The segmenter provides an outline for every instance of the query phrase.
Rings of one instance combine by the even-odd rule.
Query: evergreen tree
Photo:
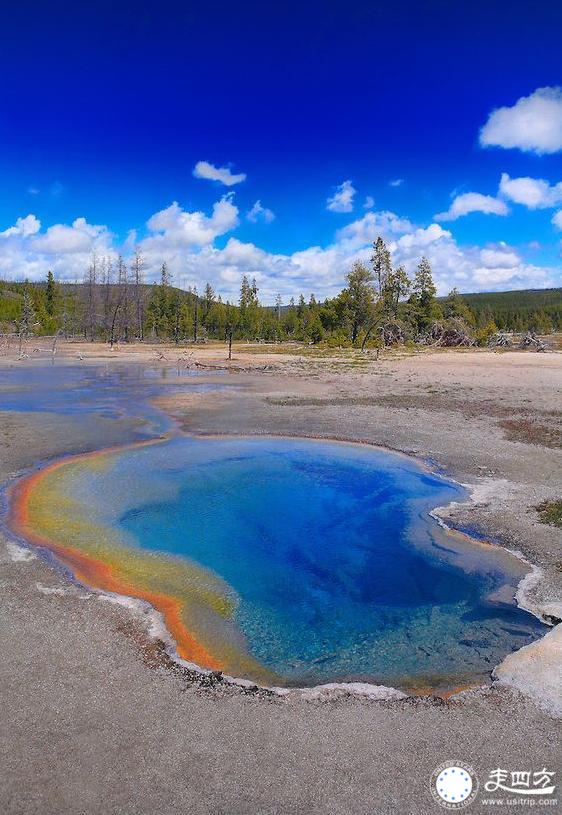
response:
[[[56,286],[53,274],[51,270],[48,270],[45,293],[45,310],[48,317],[53,318],[55,314],[55,304],[57,291],[56,290]]]
[[[295,302],[293,297],[291,297],[289,303],[288,308],[284,316],[283,323],[283,329],[287,337],[291,339],[295,338],[298,331],[299,323]]]
[[[431,266],[427,258],[422,257],[418,265],[412,284],[412,295],[409,302],[414,306],[414,317],[418,331],[423,332],[431,323],[435,319],[439,316],[439,309],[436,302],[436,295],[437,291],[433,279]]]
[[[371,258],[371,263],[379,297],[382,298],[387,281],[392,269],[391,262],[390,253],[380,235],[373,245],[373,254]]]
[[[475,319],[472,312],[461,296],[456,288],[453,288],[445,300],[443,307],[443,312],[446,319],[459,318],[463,319],[469,326],[473,326],[475,323]]]
[[[168,334],[168,323],[170,303],[170,295],[169,291],[170,285],[170,276],[167,264],[164,262],[161,267],[160,278],[160,284],[158,290],[158,302],[157,307],[158,313],[156,327],[157,334],[161,338],[165,338]]]
[[[179,292],[175,289],[169,297],[168,308],[168,323],[170,333],[176,345],[179,344],[181,336],[181,316],[182,316]]]
[[[398,315],[398,308],[400,300],[407,295],[410,289],[411,283],[404,266],[400,266],[396,269],[391,271],[387,274],[382,293],[382,303],[384,315],[396,319]]]
[[[206,324],[207,317],[216,297],[214,290],[211,284],[207,283],[204,288],[203,313],[203,320]]]
[[[199,323],[199,300],[198,295],[197,288],[198,287],[194,286],[193,291],[193,340],[196,344],[198,339]]]
[[[254,278],[251,285],[248,279],[244,274],[241,284],[239,303],[239,316],[238,329],[243,336],[250,339],[255,339],[258,333],[259,325],[259,311],[258,288]]]
[[[373,317],[376,299],[373,274],[362,262],[355,262],[351,270],[346,277],[347,287],[342,293],[344,297],[351,325],[351,340],[354,344],[359,332]]]

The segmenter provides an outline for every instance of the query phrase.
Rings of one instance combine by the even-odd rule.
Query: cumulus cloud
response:
[[[502,173],[499,189],[500,194],[516,203],[524,205],[530,209],[545,208],[553,207],[562,202],[562,181],[551,186],[547,180],[528,177],[511,178],[507,173]]]
[[[398,179],[394,179],[390,180],[389,185],[392,187],[397,187],[401,186],[404,182],[404,179],[400,178],[396,178]]]
[[[502,268],[512,268],[518,266],[521,262],[519,255],[514,251],[510,251],[505,244],[497,248],[489,248],[483,249],[480,253],[480,259],[484,267],[493,269],[497,267]]]
[[[25,237],[37,233],[41,227],[41,223],[34,214],[30,214],[24,218],[18,217],[14,226],[8,228],[0,233],[0,237],[7,237],[19,235]]]
[[[421,254],[425,255],[432,265],[435,280],[439,294],[446,294],[453,286],[465,292],[472,291],[499,290],[507,288],[515,289],[546,286],[552,284],[552,269],[532,265],[522,262],[515,250],[505,244],[483,248],[475,246],[460,247],[450,232],[434,224],[424,229],[419,229],[410,235],[404,236],[391,246],[394,263],[403,263],[412,274]]]
[[[71,226],[57,224],[49,227],[44,235],[38,236],[33,245],[35,250],[46,254],[59,255],[64,254],[87,253],[93,247],[100,243],[105,245],[106,239],[110,237],[106,227],[99,225],[90,225],[84,217],[75,219]]]
[[[401,217],[390,211],[367,212],[362,218],[348,224],[336,232],[336,243],[344,245],[351,250],[371,242],[376,239],[378,234],[389,236],[397,235],[414,231],[414,225],[407,219]]]
[[[238,216],[239,211],[232,201],[232,194],[228,194],[213,205],[213,212],[210,217],[199,211],[189,212],[182,209],[177,202],[173,202],[169,207],[156,213],[148,220],[147,225],[150,231],[157,234],[151,236],[143,241],[144,247],[163,244],[180,248],[196,246],[200,247],[211,243],[219,236],[235,228],[239,222]]]
[[[353,211],[353,200],[356,192],[351,180],[346,180],[336,188],[336,191],[333,196],[327,199],[326,208],[330,211],[341,213],[347,213]]]
[[[525,263],[513,247],[502,243],[485,246],[459,246],[450,230],[437,223],[422,227],[391,211],[369,211],[337,231],[330,243],[291,253],[269,253],[252,242],[243,242],[232,234],[222,247],[216,243],[239,223],[239,213],[230,194],[216,202],[210,214],[185,211],[176,203],[154,214],[147,222],[148,234],[139,240],[135,232],[130,232],[120,247],[106,226],[89,224],[84,218],[78,218],[70,225],[56,224],[43,231],[38,220],[20,219],[0,237],[0,278],[42,280],[50,267],[59,279],[82,279],[95,249],[98,255],[115,259],[118,251],[130,255],[137,247],[145,258],[146,282],[157,280],[161,263],[167,262],[176,284],[184,287],[196,285],[200,288],[208,281],[228,300],[237,301],[242,274],[256,277],[262,302],[273,303],[278,291],[285,300],[302,292],[307,296],[312,292],[319,298],[331,297],[340,292],[351,264],[357,259],[368,263],[372,253],[372,242],[381,234],[391,251],[394,265],[402,264],[413,274],[422,254],[430,260],[439,294],[445,294],[455,285],[462,291],[548,286],[555,284],[562,271]]]
[[[562,150],[562,87],[543,87],[526,97],[522,97],[511,107],[501,107],[492,112],[480,133],[480,144],[485,147],[517,148],[523,151],[545,154],[554,153]]]
[[[562,230],[562,210],[560,210],[554,214],[551,220],[551,222],[557,229]]]
[[[375,203],[375,201],[373,197],[369,195],[370,196],[366,196],[363,206],[364,208],[368,210],[373,208]]]
[[[468,192],[456,196],[453,200],[448,210],[444,212],[438,213],[433,217],[437,221],[453,221],[460,217],[476,212],[487,214],[494,214],[504,216],[508,214],[509,210],[506,203],[494,197],[473,192]]]
[[[246,214],[246,219],[253,223],[263,222],[266,223],[270,223],[275,219],[275,215],[271,209],[262,206],[261,201],[257,200],[252,207]]]
[[[76,218],[72,225],[58,224],[50,226],[45,232],[41,232],[41,222],[33,215],[29,215],[24,218],[18,218],[15,225],[0,233],[0,278],[19,280],[26,279],[35,280],[44,278],[50,268],[58,278],[65,280],[82,280],[91,259],[92,253],[96,252],[112,259],[116,257],[112,234],[106,226],[89,224],[85,218]]]
[[[452,239],[452,235],[448,230],[444,230],[439,224],[431,224],[429,227],[416,229],[409,233],[401,236],[396,243],[397,249],[407,252],[414,248],[417,250],[421,250],[442,239],[448,240]]]
[[[246,173],[233,174],[228,167],[217,167],[209,162],[205,161],[198,161],[195,166],[193,171],[193,175],[198,178],[219,182],[228,187],[235,185],[244,181],[247,177]]]
[[[201,285],[208,280],[231,301],[237,299],[241,276],[245,274],[256,277],[263,302],[273,303],[278,291],[286,299],[302,291],[306,296],[313,291],[318,298],[333,296],[341,290],[348,270],[355,259],[369,263],[373,241],[382,234],[392,254],[393,263],[404,265],[409,273],[413,273],[422,255],[427,256],[431,262],[439,294],[446,294],[454,285],[464,291],[473,291],[508,288],[540,287],[552,284],[556,270],[524,263],[513,248],[505,244],[497,244],[485,247],[459,245],[450,231],[435,223],[420,227],[392,212],[369,212],[336,232],[333,242],[326,246],[312,246],[292,254],[270,253],[253,244],[231,237],[222,249],[209,245],[198,251],[176,256],[172,248],[165,258],[175,273],[175,280],[183,280],[184,285]],[[158,269],[155,258],[152,268],[155,276]]]

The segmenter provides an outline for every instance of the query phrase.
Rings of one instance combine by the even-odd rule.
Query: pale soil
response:
[[[381,702],[348,697],[323,702],[281,701],[222,686],[204,687],[168,664],[125,609],[103,602],[39,560],[16,559],[2,548],[0,557],[2,658],[0,676],[3,773],[0,796],[0,811],[10,813],[215,813],[366,813],[425,813],[442,811],[429,796],[428,779],[435,765],[452,758],[473,764],[482,786],[491,770],[560,770],[560,722],[547,713],[559,691],[560,651],[541,642],[537,655],[510,656],[510,681],[525,692],[497,684],[445,702],[428,698]],[[159,400],[190,433],[294,434],[367,441],[422,456],[460,481],[475,486],[475,504],[450,508],[455,523],[472,527],[517,550],[545,571],[526,594],[526,603],[554,617],[562,615],[561,530],[539,524],[533,507],[542,500],[562,497],[562,453],[558,445],[562,407],[562,354],[469,352],[386,356],[365,363],[357,353],[307,358],[308,351],[284,354],[235,347],[233,365],[268,369],[230,372],[227,381],[235,390]],[[0,482],[5,482],[23,468],[65,452],[89,449],[100,435],[93,424],[90,438],[68,417],[1,414]],[[93,363],[98,358],[166,364],[186,364],[181,351],[167,347],[117,350],[84,344],[60,349],[58,355]],[[196,347],[196,359],[207,364],[224,364],[224,346]],[[107,441],[112,444],[126,428],[107,428]],[[475,802],[467,812],[489,812],[491,808]],[[3,364],[40,364],[10,357]],[[49,354],[38,351],[30,360]]]

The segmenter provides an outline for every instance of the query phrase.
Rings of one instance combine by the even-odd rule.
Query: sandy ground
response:
[[[133,813],[304,813],[423,813],[443,811],[431,799],[428,777],[442,761],[457,760],[472,764],[483,786],[491,769],[560,771],[560,720],[554,717],[561,661],[554,643],[516,658],[500,682],[446,701],[431,697],[381,702],[346,695],[321,701],[281,700],[217,684],[207,687],[167,662],[129,611],[74,585],[50,565],[10,545],[0,547],[2,661],[0,667],[2,754],[0,812],[49,815]],[[525,593],[525,602],[543,615],[562,616],[561,531],[539,523],[533,507],[543,499],[562,497],[562,355],[465,353],[391,356],[365,363],[355,354],[327,358],[236,349],[232,366],[267,370],[232,370],[227,379],[237,390],[163,399],[162,403],[189,432],[294,434],[368,441],[431,459],[436,467],[474,488],[475,502],[450,509],[455,523],[472,526],[524,555],[543,571]],[[0,483],[35,463],[68,452],[92,449],[100,430],[92,424],[90,438],[68,417],[0,414]],[[100,358],[186,364],[177,349],[131,349],[112,352],[86,345],[58,351],[87,363]],[[196,351],[197,359],[207,365],[222,364],[224,348],[205,347]],[[519,811],[519,807],[484,805],[481,792],[467,812]],[[116,442],[127,427],[106,424],[107,443]],[[4,364],[36,364],[5,359]]]

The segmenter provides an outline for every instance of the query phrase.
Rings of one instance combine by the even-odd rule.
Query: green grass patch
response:
[[[553,501],[545,501],[535,507],[539,515],[540,522],[562,528],[562,500],[555,500]]]

